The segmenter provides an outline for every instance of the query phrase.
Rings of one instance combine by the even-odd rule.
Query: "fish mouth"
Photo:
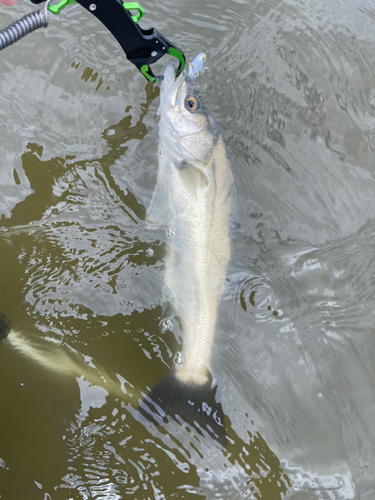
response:
[[[185,81],[185,70],[176,78],[176,67],[174,63],[169,63],[164,73],[164,78],[162,83],[161,92],[161,102],[168,107],[175,107],[179,105],[180,100],[180,96],[183,84]]]
[[[172,61],[168,64],[164,72],[164,76],[161,88],[161,105],[167,107],[168,109],[177,107],[180,103],[181,92],[186,79],[190,80],[194,80],[199,74],[205,70],[204,66],[206,59],[206,54],[201,53],[182,71],[180,75],[176,77],[177,66]]]

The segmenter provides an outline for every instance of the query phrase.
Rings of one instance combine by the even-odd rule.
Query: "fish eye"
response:
[[[188,96],[190,97],[187,97],[185,102],[185,106],[188,111],[193,112],[197,111],[199,108],[199,101],[196,97],[192,96]]]

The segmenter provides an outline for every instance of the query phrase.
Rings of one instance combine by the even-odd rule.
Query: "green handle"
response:
[[[138,2],[126,2],[128,3],[123,3],[123,6],[128,12],[136,10],[137,14],[133,16],[131,16],[134,23],[137,24],[141,18],[142,18],[145,13],[145,11],[142,7]]]
[[[61,2],[56,5],[48,5],[48,7],[47,7],[50,12],[56,15],[59,15],[62,9],[71,4],[77,2],[74,0],[62,0]]]

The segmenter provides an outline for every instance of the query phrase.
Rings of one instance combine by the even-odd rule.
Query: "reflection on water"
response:
[[[60,499],[181,498],[233,499],[246,498],[309,500],[372,500],[375,486],[374,435],[373,416],[375,411],[374,252],[375,9],[365,0],[351,2],[271,1],[179,4],[170,0],[156,5],[145,5],[149,22],[184,49],[189,59],[204,49],[209,62],[201,92],[223,129],[237,187],[241,226],[233,242],[233,252],[215,340],[213,366],[220,401],[226,415],[227,451],[222,452],[191,429],[171,421],[157,427],[136,412],[139,400],[166,374],[182,341],[178,321],[167,309],[162,291],[163,261],[169,237],[161,231],[152,232],[143,223],[157,177],[158,87],[147,83],[127,61],[113,38],[79,5],[69,7],[44,30],[34,33],[0,54],[1,171],[0,200],[0,311],[12,320],[12,333],[0,344],[1,403],[0,498]],[[33,9],[25,0],[12,8],[1,8],[2,27]]]

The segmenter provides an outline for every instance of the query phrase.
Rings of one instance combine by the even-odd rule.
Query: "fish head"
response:
[[[159,112],[160,116],[160,136],[165,139],[167,148],[172,151],[178,167],[178,162],[185,163],[192,163],[199,168],[206,168],[212,155],[214,143],[217,137],[218,125],[202,101],[195,87],[194,78],[190,71],[184,71],[176,78],[176,66],[170,62],[165,71],[161,91]]]

